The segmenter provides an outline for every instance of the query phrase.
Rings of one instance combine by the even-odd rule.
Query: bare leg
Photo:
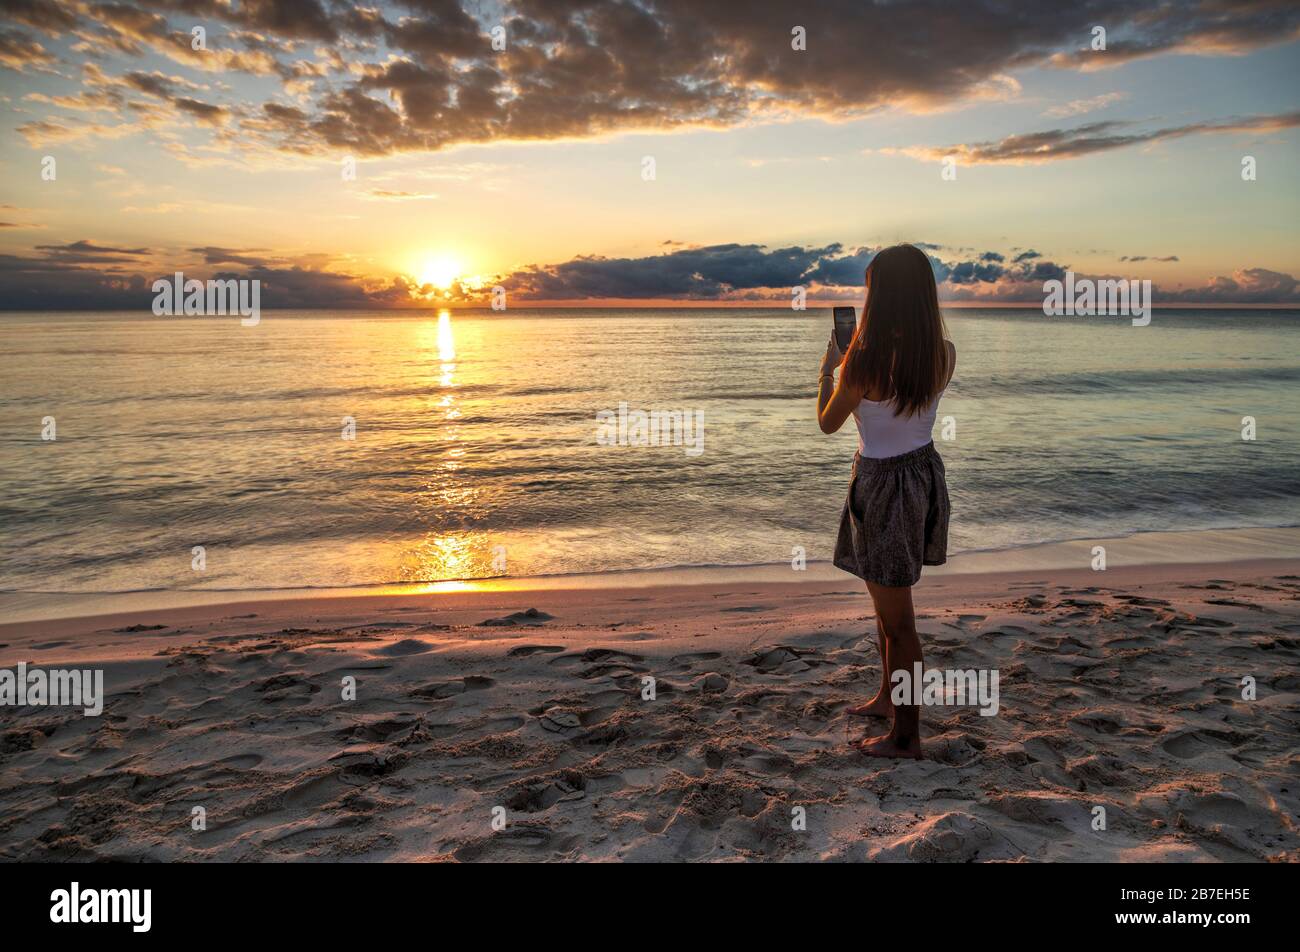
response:
[[[856,716],[869,716],[887,718],[892,717],[893,707],[890,697],[890,686],[889,682],[890,670],[887,650],[888,644],[884,633],[885,624],[882,618],[877,614],[877,641],[881,667],[881,685],[876,695],[868,702],[848,709],[847,713]]]
[[[894,672],[905,671],[909,678],[913,675],[913,665],[922,662],[921,646],[917,635],[910,587],[886,587],[867,582],[886,645],[887,659],[891,686]],[[888,735],[861,739],[856,746],[868,756],[920,759],[921,755],[919,731],[919,705],[898,705],[893,708],[893,720]]]

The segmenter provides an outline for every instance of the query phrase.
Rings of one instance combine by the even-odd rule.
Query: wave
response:
[[[951,387],[951,392],[964,397],[996,395],[1106,395],[1146,388],[1159,389],[1162,393],[1194,391],[1227,386],[1268,386],[1300,383],[1300,366],[1274,367],[1234,367],[1219,368],[1181,368],[1059,373],[1015,376],[957,377]]]

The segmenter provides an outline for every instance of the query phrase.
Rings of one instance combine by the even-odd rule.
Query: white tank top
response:
[[[921,448],[932,441],[932,430],[937,416],[938,404],[945,391],[940,391],[930,405],[920,412],[911,416],[894,414],[895,407],[892,401],[877,401],[863,400],[853,411],[860,439],[859,452],[863,457],[877,459],[893,457]]]

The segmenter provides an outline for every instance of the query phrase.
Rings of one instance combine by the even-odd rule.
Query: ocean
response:
[[[743,565],[829,559],[857,442],[852,422],[828,438],[815,422],[816,375],[831,323],[829,309],[692,309],[511,311],[505,312],[266,312],[253,328],[232,317],[179,318],[140,314],[0,313],[0,591],[82,593],[325,587],[701,565]],[[1300,311],[1157,310],[1146,328],[1123,319],[1046,317],[1036,310],[951,309],[945,315],[959,354],[956,376],[940,408],[935,438],[946,463],[953,508],[951,553],[1141,532],[1300,525]],[[627,419],[656,414],[658,445],[626,445]]]

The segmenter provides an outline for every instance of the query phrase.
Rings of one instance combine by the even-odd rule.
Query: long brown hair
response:
[[[945,327],[938,303],[936,283],[929,259],[922,251],[907,243],[880,250],[866,268],[867,292],[863,315],[843,360],[842,378],[848,385],[862,390],[864,396],[874,390],[895,403],[895,415],[913,415],[930,405],[946,383],[948,358]]]

